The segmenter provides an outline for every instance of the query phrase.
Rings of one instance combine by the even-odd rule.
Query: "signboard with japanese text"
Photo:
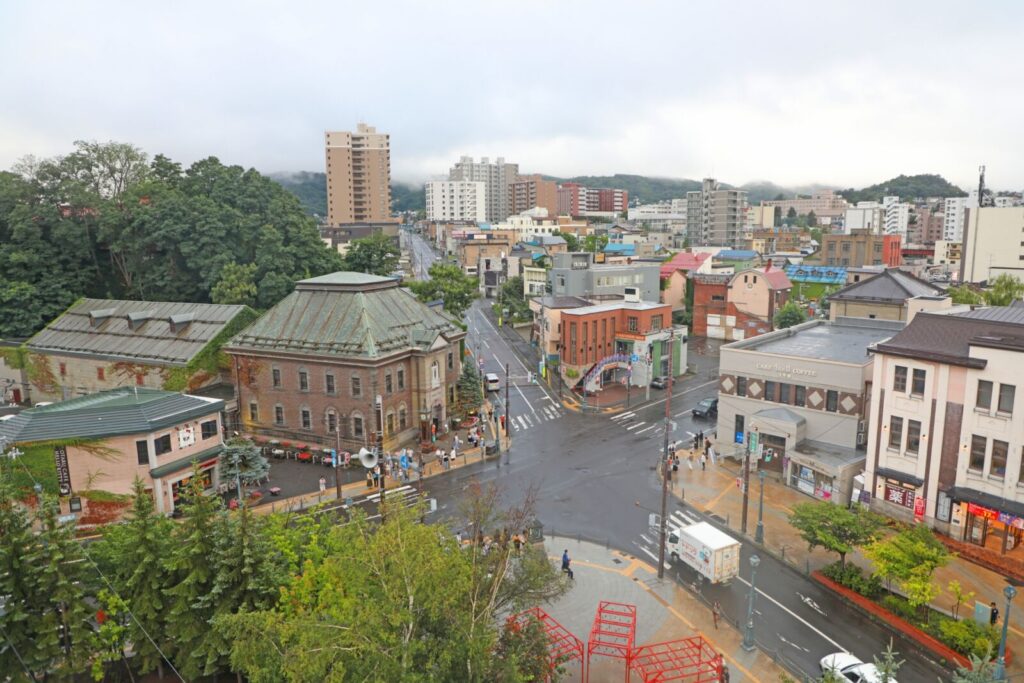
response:
[[[58,490],[60,496],[66,496],[70,495],[72,491],[68,458],[66,447],[57,445],[54,449],[54,455],[58,481]]]
[[[885,500],[910,509],[914,509],[916,496],[914,491],[892,484],[886,482],[885,487]]]
[[[915,497],[914,504],[914,514],[915,520],[919,522],[923,520],[924,515],[925,511],[925,499],[922,497]]]
[[[178,448],[181,449],[189,447],[196,443],[196,439],[194,427],[190,424],[186,424],[181,427],[178,432]]]

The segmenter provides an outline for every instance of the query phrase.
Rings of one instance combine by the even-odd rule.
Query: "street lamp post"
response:
[[[667,531],[666,523],[668,486],[671,473],[669,465],[669,453],[671,421],[671,403],[673,387],[673,349],[674,329],[670,331],[668,343],[669,370],[665,410],[663,451],[660,459],[662,472],[661,513],[659,535],[659,551],[657,575],[659,579],[664,578],[664,569],[666,549]]]
[[[758,475],[760,483],[759,502],[759,515],[755,533],[755,543],[760,544],[764,544],[764,525],[763,521],[764,505],[764,486],[766,474],[764,470],[759,470]]]
[[[744,650],[749,652],[754,650],[755,645],[753,615],[754,611],[754,600],[756,589],[755,578],[756,580],[756,571],[760,561],[758,555],[753,555],[749,560],[752,572],[751,573],[747,617],[742,646]]]
[[[1008,627],[1011,603],[1017,592],[1016,587],[1009,585],[1004,588],[1003,592],[1006,599],[1006,605],[1003,617],[1003,624],[1001,637],[998,652],[998,658],[995,673],[995,680],[1002,681],[1006,679],[1006,660],[1005,655],[1008,632]]]

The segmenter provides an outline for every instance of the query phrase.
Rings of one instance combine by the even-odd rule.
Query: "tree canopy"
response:
[[[346,270],[382,276],[390,276],[397,268],[400,256],[400,249],[393,239],[381,232],[376,232],[367,237],[352,241],[343,259],[344,269]]]
[[[839,555],[841,564],[845,565],[845,556],[856,547],[873,541],[877,536],[881,528],[881,522],[877,515],[857,507],[849,509],[826,502],[807,502],[795,505],[789,517],[790,524],[800,532],[801,536],[808,544],[809,550],[819,547]]]
[[[471,276],[466,275],[458,265],[448,264],[438,262],[429,267],[429,279],[410,282],[409,287],[422,302],[428,302],[442,300],[444,309],[459,320],[478,295],[478,280]]]
[[[777,311],[774,317],[774,327],[777,329],[783,329],[797,325],[807,320],[807,315],[794,301],[789,301]]]
[[[69,155],[43,160],[26,158],[11,172],[0,172],[0,336],[29,336],[81,297],[174,301],[251,303],[262,309],[271,306],[292,290],[294,281],[342,269],[340,257],[322,244],[314,221],[305,215],[296,197],[253,169],[225,165],[213,156],[196,162],[186,169],[161,154],[152,159],[131,144],[78,142]]]

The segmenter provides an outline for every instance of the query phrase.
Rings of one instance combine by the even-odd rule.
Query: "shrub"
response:
[[[891,612],[904,619],[913,623],[918,622],[918,615],[913,607],[909,604],[907,600],[895,595],[887,595],[882,598],[881,602],[883,606]]]
[[[983,657],[992,652],[998,642],[999,637],[995,628],[980,625],[973,621],[968,619],[957,621],[944,619],[939,626],[941,640],[959,653],[968,656],[972,654],[979,657]]]
[[[823,568],[822,574],[833,581],[870,599],[875,599],[881,592],[881,583],[876,575],[864,575],[863,571],[859,566],[851,564],[843,565],[839,562],[835,562]]]

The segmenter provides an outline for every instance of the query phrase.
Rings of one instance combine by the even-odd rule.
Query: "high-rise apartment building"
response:
[[[486,184],[482,182],[464,181],[452,181],[430,181],[425,184],[426,214],[429,221],[467,221],[482,222],[486,221]]]
[[[517,215],[536,207],[546,208],[548,217],[554,218],[558,213],[558,188],[555,181],[545,180],[539,175],[531,175],[527,176],[520,176],[510,185],[509,198],[510,215]]]
[[[955,197],[945,198],[943,240],[958,242],[962,240],[966,209],[978,207],[975,190],[970,197]]]
[[[485,196],[486,202],[485,215],[487,222],[501,222],[513,213],[510,209],[510,187],[519,175],[518,164],[506,163],[503,157],[499,157],[492,164],[487,157],[481,158],[480,162],[474,162],[473,157],[463,156],[449,172],[449,180],[480,182],[485,183]]]
[[[708,178],[703,180],[702,190],[687,192],[687,232],[691,244],[697,246],[722,246],[739,247],[744,239],[747,199],[746,191],[721,188],[717,180]]]
[[[568,182],[558,186],[558,213],[562,215],[581,216],[596,214],[615,214],[627,211],[629,202],[628,191],[614,188],[589,188],[573,182]]]
[[[872,201],[863,201],[858,203],[853,207],[848,207],[845,213],[844,228],[845,234],[850,234],[855,230],[866,230],[874,234],[882,234],[885,226],[885,209],[882,204]]]
[[[374,127],[359,123],[355,132],[329,131],[325,133],[328,222],[331,226],[359,222],[389,222],[391,197],[390,186],[390,147],[388,134],[378,133]]]
[[[885,215],[885,224],[884,233],[890,235],[900,235],[905,242],[909,224],[910,205],[906,203],[900,202],[899,196],[885,196],[882,203]]]

